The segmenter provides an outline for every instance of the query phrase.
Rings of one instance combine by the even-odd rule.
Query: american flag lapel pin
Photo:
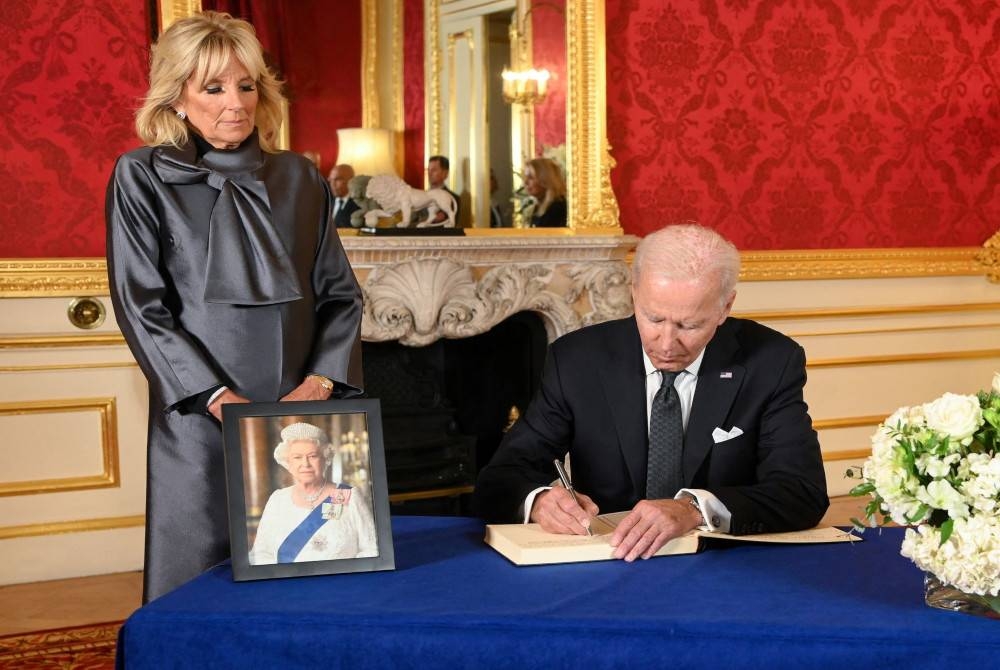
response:
[[[720,379],[732,379],[734,374],[730,371],[720,372]]]

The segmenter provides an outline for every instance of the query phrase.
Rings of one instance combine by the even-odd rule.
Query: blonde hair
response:
[[[671,224],[641,239],[636,250],[632,268],[632,284],[638,284],[641,273],[648,272],[652,275],[672,280],[686,280],[699,281],[718,279],[721,303],[725,304],[734,292],[739,277],[740,265],[740,255],[735,246],[715,231],[696,223]]]
[[[139,137],[146,145],[155,146],[167,144],[180,147],[189,140],[189,127],[177,114],[173,107],[180,99],[186,82],[191,78],[203,83],[221,74],[233,57],[243,65],[254,80],[258,93],[255,121],[262,150],[273,152],[281,121],[282,83],[265,64],[262,47],[251,24],[224,13],[207,11],[174,22],[159,38],[152,48],[149,89],[141,107],[137,110],[135,126]]]
[[[539,157],[528,161],[527,167],[531,169],[534,176],[545,190],[545,196],[535,211],[535,216],[543,214],[554,201],[566,197],[566,189],[565,182],[558,164],[549,158]]]

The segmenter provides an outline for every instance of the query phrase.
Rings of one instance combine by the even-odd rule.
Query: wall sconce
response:
[[[532,105],[543,101],[547,92],[547,85],[551,75],[547,69],[520,71],[504,68],[501,76],[503,81],[502,93],[505,102],[526,105]]]
[[[337,130],[338,146],[337,164],[348,164],[352,166],[356,174],[372,176],[384,174],[396,175],[394,164],[393,135],[391,130],[374,128],[347,128]]]

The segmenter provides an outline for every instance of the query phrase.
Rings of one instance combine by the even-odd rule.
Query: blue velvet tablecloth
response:
[[[932,609],[923,603],[922,573],[899,554],[901,530],[868,531],[861,543],[793,546],[716,543],[700,554],[659,558],[628,564],[612,561],[552,566],[516,567],[483,543],[484,525],[473,519],[402,517],[392,519],[397,570],[391,571],[234,583],[228,565],[221,565],[133,613],[120,634],[119,664],[129,668],[380,668],[770,668],[1000,668],[1000,621]]]

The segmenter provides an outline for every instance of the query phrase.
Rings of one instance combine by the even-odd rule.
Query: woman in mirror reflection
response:
[[[565,227],[567,219],[566,187],[562,173],[557,163],[548,158],[538,157],[527,162],[524,172],[524,190],[537,201],[533,211],[530,227]]]
[[[252,25],[223,13],[207,12],[174,22],[153,46],[149,91],[136,116],[136,130],[145,147],[124,154],[113,169],[106,200],[108,266],[112,301],[118,324],[149,385],[146,539],[144,602],[159,596],[230,556],[221,420],[224,403],[259,401],[318,400],[361,393],[360,341],[361,293],[331,220],[332,198],[328,182],[305,156],[275,149],[282,99],[279,81],[267,67]]]

